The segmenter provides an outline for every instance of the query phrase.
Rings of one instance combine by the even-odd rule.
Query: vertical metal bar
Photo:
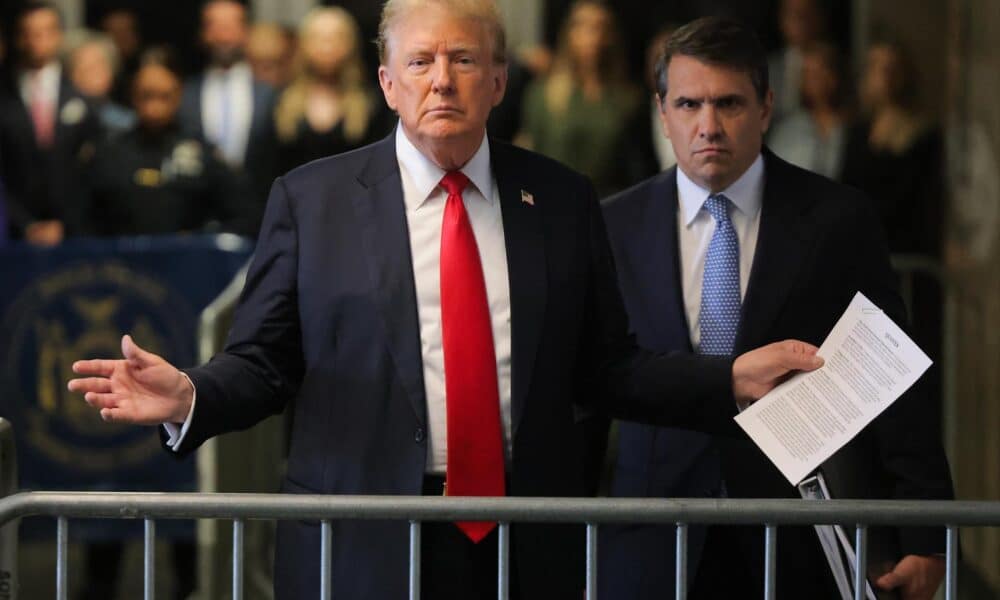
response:
[[[586,531],[586,542],[587,546],[586,553],[586,577],[585,600],[596,600],[597,596],[598,552],[598,525],[593,523],[588,523]]]
[[[330,521],[324,519],[321,523],[321,570],[320,593],[321,600],[330,600],[332,591],[331,588],[332,530]]]
[[[498,600],[508,600],[509,594],[509,523],[505,522],[500,522],[498,532]]]
[[[775,525],[771,524],[767,524],[765,528],[765,583],[764,596],[765,600],[774,600],[776,592],[776,546],[777,530]]]
[[[144,600],[154,600],[155,596],[155,520],[146,518],[144,526]]]
[[[865,525],[857,524],[855,534],[855,552],[854,595],[855,600],[866,600],[867,545],[867,528]]]
[[[233,520],[232,557],[232,596],[233,600],[242,600],[244,587],[243,585],[244,557],[244,521],[239,519]]]
[[[66,517],[59,517],[57,523],[57,556],[56,579],[56,594],[57,600],[67,600],[68,596],[68,578],[67,574],[68,550],[68,522]]]
[[[686,600],[687,596],[687,555],[688,525],[685,523],[678,523],[676,530],[676,541],[675,554],[676,558],[675,567],[675,596],[676,600]]]
[[[947,528],[946,551],[945,600],[957,600],[957,564],[959,547],[958,544],[958,528],[950,525]]]
[[[420,600],[421,586],[421,523],[418,521],[411,521],[410,524],[409,595],[410,600]]]
[[[18,537],[18,521],[14,520],[0,527],[0,598],[8,597],[15,600],[18,588],[18,570],[17,565]],[[13,428],[9,421],[0,417],[0,499],[17,492],[18,481],[17,468],[17,459]]]

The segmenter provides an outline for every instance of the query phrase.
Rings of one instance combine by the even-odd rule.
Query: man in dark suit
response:
[[[737,22],[716,18],[696,20],[671,35],[657,70],[658,99],[663,127],[677,156],[678,166],[605,201],[604,212],[627,312],[639,345],[660,352],[691,352],[727,356],[786,337],[821,343],[857,291],[861,291],[899,324],[906,321],[880,224],[869,203],[856,191],[790,165],[761,147],[773,111],[765,55],[753,32]],[[613,496],[778,498],[800,496],[760,450],[741,432],[713,436],[693,431],[622,422],[612,492]],[[950,476],[940,443],[940,430],[919,383],[822,468],[838,475],[834,496],[909,499],[951,499]],[[696,598],[749,597],[760,592],[763,582],[763,528],[693,527],[689,539],[689,568],[695,579],[690,593]],[[672,527],[619,527],[602,534],[600,586],[612,597],[627,600],[658,598],[673,587],[674,531]],[[809,526],[779,529],[778,597],[840,598],[814,531]],[[880,588],[901,588],[904,598],[931,598],[943,574],[944,531],[908,529],[889,532],[898,553],[894,571],[876,580]]]
[[[57,244],[66,236],[80,233],[85,209],[86,197],[81,168],[99,135],[99,124],[92,108],[66,77],[59,60],[63,37],[61,16],[56,7],[49,2],[30,2],[18,13],[14,35],[15,65],[0,94],[0,170],[8,187],[8,209],[11,228],[15,236],[43,245]]]
[[[201,41],[209,61],[207,69],[185,85],[179,117],[183,134],[206,139],[215,145],[227,163],[239,176],[243,185],[251,191],[246,209],[249,222],[259,222],[269,187],[276,173],[275,141],[273,115],[277,94],[271,86],[254,78],[251,68],[244,58],[248,34],[247,6],[235,0],[208,0],[201,10]]]
[[[295,169],[274,183],[256,254],[225,351],[204,366],[183,372],[123,339],[124,360],[79,361],[74,372],[92,377],[69,382],[109,421],[170,424],[167,446],[184,454],[215,434],[247,427],[292,401],[294,414],[285,491],[290,493],[491,496],[582,496],[589,492],[584,457],[588,438],[577,418],[582,400],[603,401],[588,408],[694,427],[727,427],[739,403],[759,397],[789,370],[818,367],[814,347],[794,341],[781,342],[736,358],[651,354],[639,350],[629,336],[599,207],[587,179],[548,159],[485,137],[488,114],[503,96],[506,80],[504,37],[495,5],[489,1],[388,1],[380,30],[380,81],[387,103],[401,118],[395,133],[379,143]],[[335,522],[332,553],[334,595],[343,598],[399,598],[407,591],[408,528],[405,522]],[[422,594],[436,600],[493,598],[496,593],[496,531],[493,523],[426,524],[423,530]],[[583,590],[583,534],[579,525],[515,525],[512,529],[512,597],[578,600]],[[275,572],[278,598],[312,598],[319,583],[319,524],[292,521],[279,524]]]

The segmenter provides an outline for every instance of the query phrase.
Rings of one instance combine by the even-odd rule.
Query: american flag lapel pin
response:
[[[521,201],[526,204],[530,206],[534,206],[534,198],[532,194],[523,189],[520,191],[521,197]]]

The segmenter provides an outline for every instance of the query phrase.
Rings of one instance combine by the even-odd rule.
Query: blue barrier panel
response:
[[[81,396],[65,390],[74,360],[97,357],[120,357],[120,335],[131,332],[138,344],[180,366],[196,362],[196,335],[199,312],[219,294],[249,257],[252,247],[246,239],[224,236],[141,237],[110,240],[73,240],[49,250],[16,243],[0,249],[0,413],[12,422],[18,438],[21,489],[70,489],[152,491],[194,491],[196,483],[194,459],[176,460],[162,451],[157,429],[103,423],[96,411],[84,403]],[[141,535],[141,527],[127,523],[109,528],[109,523],[92,522],[74,526],[74,535],[88,540],[115,539],[127,535]],[[190,537],[192,524],[176,524],[184,527],[172,533],[166,525],[159,532],[166,536]],[[24,533],[33,538],[31,526]]]

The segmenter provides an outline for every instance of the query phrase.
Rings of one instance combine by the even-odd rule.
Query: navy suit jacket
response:
[[[242,227],[253,232],[257,231],[269,187],[277,174],[276,138],[274,126],[274,111],[277,100],[277,93],[272,86],[254,79],[252,94],[252,115],[242,169],[237,172],[240,184],[250,195],[251,202],[246,207],[246,224],[240,223]],[[202,91],[205,77],[198,76],[185,83],[178,120],[184,133],[199,139],[206,139],[202,117]]]
[[[89,199],[83,175],[84,165],[88,161],[100,134],[100,124],[92,106],[64,76],[60,81],[58,103],[56,109],[54,138],[51,146],[44,149],[38,147],[29,108],[24,105],[15,81],[8,81],[0,92],[0,174],[5,179],[9,225],[15,235],[20,235],[32,221],[54,219],[63,221],[67,235],[78,235],[84,232]]]
[[[879,220],[870,203],[860,192],[791,165],[764,149],[765,178],[759,234],[733,355],[783,339],[800,339],[819,346],[859,290],[905,328],[907,320]],[[639,345],[660,352],[691,347],[682,294],[677,231],[677,176],[675,167],[605,201],[603,208],[626,309]],[[799,497],[798,493],[745,434],[714,436],[686,430],[622,422],[612,495],[646,497],[691,497],[719,495],[720,474],[728,497],[764,498]],[[940,424],[924,385],[920,382],[821,468],[829,475],[837,475],[831,494],[844,498],[944,499],[952,497],[950,475],[940,442]],[[632,600],[662,597],[663,590],[673,590],[673,565],[674,535],[673,527],[625,527],[606,530],[602,536],[601,586],[614,597]],[[779,548],[779,597],[795,597],[814,582],[830,576],[812,528],[783,528]],[[888,533],[896,552],[923,554],[943,552],[944,532],[908,528]],[[744,530],[740,540],[751,571],[763,577],[762,527]],[[705,530],[693,527],[689,534],[689,570],[694,574]]]
[[[427,424],[417,305],[399,168],[393,136],[352,152],[312,162],[278,179],[273,186],[255,256],[225,351],[206,365],[188,371],[198,390],[193,421],[180,450],[188,452],[212,435],[249,426],[291,402],[294,412],[285,491],[292,493],[420,495],[427,457]],[[590,492],[584,458],[590,440],[579,418],[581,405],[626,417],[693,427],[730,426],[732,415],[731,360],[679,354],[655,355],[639,350],[629,334],[599,206],[588,180],[549,159],[491,140],[491,161],[499,192],[507,255],[512,317],[512,462],[508,474],[509,494],[519,496],[581,496]],[[404,598],[407,580],[408,526],[403,522],[335,522],[332,556],[334,594],[343,598]],[[579,598],[583,588],[583,535],[580,527],[563,525],[513,526],[512,547],[522,598]],[[315,523],[280,523],[276,561],[276,589],[279,598],[311,598],[318,588],[319,526]],[[533,196],[533,204],[522,201],[522,189]]]

